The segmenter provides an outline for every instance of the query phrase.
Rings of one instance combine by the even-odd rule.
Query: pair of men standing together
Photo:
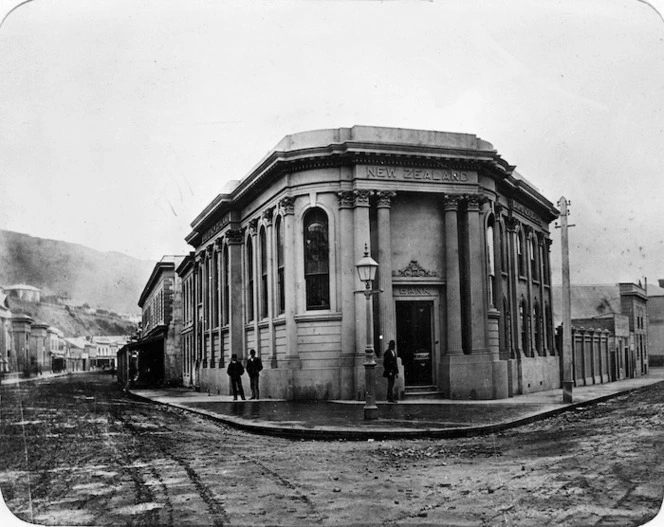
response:
[[[244,401],[245,399],[241,378],[245,370],[241,362],[237,361],[237,355],[233,354],[227,369],[227,373],[230,378],[234,401],[237,400],[238,394]],[[263,367],[261,359],[257,357],[254,349],[251,349],[249,358],[246,364],[246,370],[249,376],[252,395],[250,400],[256,399],[260,399],[259,388],[259,374]]]
[[[387,390],[387,398],[388,402],[396,402],[394,395],[394,390],[395,380],[398,376],[398,368],[397,357],[395,349],[395,341],[391,340],[384,354],[383,363],[384,369],[383,376],[387,378],[388,385]],[[244,373],[245,369],[241,363],[237,359],[237,355],[233,354],[229,365],[227,369],[227,373],[230,377],[234,400],[240,395],[241,399],[245,400],[241,377]],[[259,390],[259,374],[263,367],[261,359],[257,357],[254,349],[251,349],[246,369],[249,376],[252,395],[251,399],[257,399],[260,397]]]

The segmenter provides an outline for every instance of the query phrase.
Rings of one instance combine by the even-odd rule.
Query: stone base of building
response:
[[[544,391],[561,388],[560,367],[560,356],[550,356],[542,357],[538,356],[536,357],[525,357],[518,360],[514,359],[510,361],[513,373],[515,379],[521,378],[521,387],[515,382],[514,395]]]
[[[261,372],[259,388],[261,398],[293,400],[365,400],[365,376],[364,357],[354,357],[344,367],[308,368],[298,368],[299,361],[290,364],[286,361],[276,368],[266,368]],[[205,393],[227,395],[231,394],[230,382],[225,368],[201,368],[199,380],[200,392]],[[374,371],[376,380],[374,389],[376,401],[381,402],[387,400],[387,381],[383,376],[382,362],[378,360]],[[399,359],[399,368],[400,374],[395,383],[395,396],[402,399],[404,391],[404,371]],[[243,389],[247,398],[251,396],[251,392],[248,375],[244,375],[242,379]],[[184,386],[193,387],[189,378],[184,378]]]
[[[444,397],[451,399],[459,399],[482,400],[507,398],[509,394],[508,385],[508,365],[506,361],[498,360],[497,355],[493,353],[482,353],[466,355],[445,355],[442,360],[442,373],[443,381],[442,392]]]

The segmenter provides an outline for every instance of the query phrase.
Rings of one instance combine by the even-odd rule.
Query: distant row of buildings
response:
[[[25,301],[39,303],[38,288],[23,285],[0,289],[0,378],[10,376],[21,376],[26,377],[49,373],[85,371],[104,369],[112,370],[116,368],[117,351],[128,342],[128,337],[108,336],[80,337],[66,338],[61,330],[46,323],[36,321],[29,315],[22,313],[12,313],[8,300],[9,295]]]
[[[367,357],[380,354],[395,339],[402,370],[396,386],[403,397],[425,395],[455,399],[495,399],[560,387],[562,360],[554,318],[556,311],[550,264],[550,225],[559,215],[555,207],[487,142],[469,134],[358,126],[288,135],[258,163],[248,176],[214,198],[193,222],[186,240],[194,249],[189,255],[165,257],[157,264],[138,301],[143,313],[141,337],[118,352],[118,376],[123,383],[177,384],[208,392],[228,393],[226,367],[232,354],[244,360],[252,348],[263,359],[262,392],[284,399],[364,399]],[[574,370],[576,384],[600,383],[648,373],[647,296],[641,284],[620,284],[611,321],[592,315],[574,320]],[[378,267],[374,282],[363,282],[357,267],[365,260]],[[377,398],[384,397],[384,383],[378,382]],[[378,359],[375,373],[379,379],[383,369]]]

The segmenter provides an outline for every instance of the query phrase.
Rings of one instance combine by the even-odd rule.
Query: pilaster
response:
[[[446,278],[446,291],[447,355],[459,355],[463,353],[462,344],[461,295],[459,249],[458,228],[458,208],[460,199],[460,195],[446,194],[443,199],[445,218],[445,256]]]
[[[377,198],[378,248],[378,287],[385,293],[378,295],[379,313],[379,327],[380,335],[384,338],[378,343],[384,345],[391,340],[396,340],[396,320],[395,309],[392,294],[393,289],[392,282],[392,252],[391,217],[390,212],[392,200],[396,197],[396,193],[391,191],[376,191]],[[384,350],[380,349],[381,355]]]
[[[354,245],[353,210],[355,196],[352,191],[342,191],[337,194],[339,207],[339,246],[338,246],[340,266],[341,310],[342,314],[341,329],[341,364],[340,387],[341,397],[347,399],[355,398],[359,389],[355,387],[354,364],[354,357],[356,353],[356,330],[355,275]]]
[[[279,203],[283,213],[284,243],[284,277],[286,337],[286,358],[291,369],[299,369],[300,365],[297,338],[297,329],[295,318],[297,307],[296,259],[295,219],[294,212],[295,198],[287,195]]]
[[[239,360],[243,357],[244,343],[244,313],[245,313],[242,290],[243,279],[242,274],[242,258],[243,232],[239,229],[230,229],[226,234],[229,252],[229,277],[230,281],[229,288],[229,331],[230,353],[237,354]]]

